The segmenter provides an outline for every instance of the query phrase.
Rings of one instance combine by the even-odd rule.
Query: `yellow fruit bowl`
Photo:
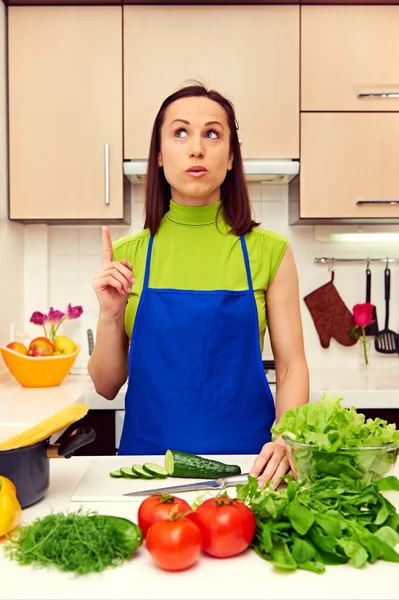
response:
[[[60,385],[69,373],[75,362],[81,348],[78,344],[76,351],[72,354],[67,354],[52,356],[36,356],[34,357],[22,354],[4,346],[0,346],[0,351],[4,361],[12,376],[24,387],[52,387]]]

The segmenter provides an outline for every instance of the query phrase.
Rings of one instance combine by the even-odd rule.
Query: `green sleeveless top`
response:
[[[239,236],[228,233],[228,228],[222,215],[216,216],[221,202],[199,207],[185,206],[171,201],[169,210],[164,216],[154,240],[149,281],[149,287],[162,288],[205,290],[233,290],[238,291],[248,289],[244,260]],[[258,314],[260,345],[262,352],[267,324],[265,294],[277,271],[288,245],[288,239],[272,231],[256,227],[245,235]],[[132,264],[135,278],[125,311],[125,326],[127,335],[131,338],[143,284],[147,251],[151,232],[145,229],[137,234],[123,237],[113,243],[114,260],[119,261],[124,258]]]

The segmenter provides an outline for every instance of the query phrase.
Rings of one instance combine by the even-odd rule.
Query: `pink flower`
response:
[[[358,304],[353,307],[353,315],[355,323],[359,327],[365,327],[369,325],[372,321],[373,317],[372,313],[374,306],[370,303],[361,303],[363,304]]]
[[[53,342],[60,326],[66,319],[70,319],[70,320],[79,318],[83,312],[82,306],[78,306],[72,307],[70,302],[65,313],[50,307],[48,315],[46,315],[38,311],[35,311],[30,318],[30,322],[43,327],[44,335]],[[50,324],[49,333],[46,328],[46,324]]]
[[[30,321],[34,324],[44,326],[47,321],[47,315],[44,314],[38,311],[34,311],[30,319]]]
[[[82,306],[78,306],[72,307],[70,303],[69,302],[66,312],[66,317],[69,319],[76,319],[80,317],[83,312],[83,310]]]
[[[49,313],[46,321],[52,325],[56,325],[62,320],[65,315],[66,314],[58,310],[54,310],[53,307],[50,307]]]

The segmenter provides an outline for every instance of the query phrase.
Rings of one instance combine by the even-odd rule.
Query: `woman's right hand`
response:
[[[121,262],[113,260],[113,250],[109,227],[103,226],[102,231],[103,253],[103,265],[96,273],[94,279],[93,286],[100,305],[100,313],[107,316],[114,318],[122,317],[131,289],[131,287],[135,280],[133,276],[131,263],[123,259]]]

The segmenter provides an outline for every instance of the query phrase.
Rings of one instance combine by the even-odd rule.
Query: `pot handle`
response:
[[[55,458],[59,457],[70,458],[76,450],[89,443],[93,442],[96,436],[95,431],[89,427],[81,427],[74,430],[64,439],[58,444],[53,444],[48,446],[47,453],[47,458]]]

